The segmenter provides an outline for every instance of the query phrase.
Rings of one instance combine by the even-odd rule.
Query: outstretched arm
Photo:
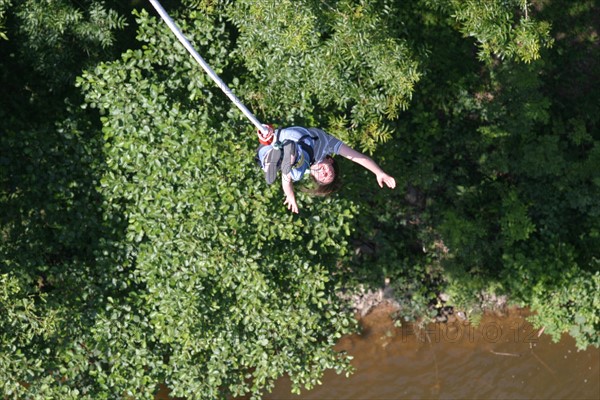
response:
[[[344,157],[362,166],[376,175],[377,181],[380,187],[383,187],[383,184],[392,189],[394,189],[396,185],[395,179],[387,174],[369,157],[357,151],[342,143],[342,144],[339,150],[339,154]]]
[[[295,199],[295,195],[293,189],[293,183],[290,174],[282,174],[282,187],[286,198],[284,202],[288,209],[294,213],[298,214],[298,207]]]

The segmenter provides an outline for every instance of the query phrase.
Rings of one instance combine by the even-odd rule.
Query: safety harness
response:
[[[309,156],[309,165],[312,165],[315,161],[313,148],[307,143],[304,140],[308,138],[315,140],[318,140],[318,136],[314,136],[310,134],[302,135],[299,139],[295,140],[287,139],[281,142],[279,138],[281,130],[286,128],[278,128],[275,132],[274,140],[272,146],[276,149],[283,150],[284,146],[288,145],[292,145],[295,152],[295,145],[299,145],[301,149],[300,156],[296,161],[292,168],[297,168],[301,166],[304,162],[304,152]],[[284,152],[282,151],[279,159],[278,166],[280,166],[282,161]]]

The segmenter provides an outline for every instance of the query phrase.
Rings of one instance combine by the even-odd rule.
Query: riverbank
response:
[[[377,289],[366,289],[363,285],[351,291],[338,293],[338,297],[349,304],[357,319],[361,319],[365,317],[373,311],[381,312],[380,309],[390,313],[390,315],[399,315],[403,314],[403,308],[402,301],[397,298],[390,283],[387,279],[383,286]],[[469,317],[468,313],[463,310],[453,308],[449,294],[442,293],[437,296],[435,303],[430,306],[430,312],[436,314],[432,317],[420,316],[421,322],[440,322],[467,321]],[[508,296],[500,296],[489,293],[480,293],[480,301],[477,307],[482,313],[493,313],[499,316],[505,315],[509,310]]]

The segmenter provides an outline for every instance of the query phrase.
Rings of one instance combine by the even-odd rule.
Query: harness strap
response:
[[[307,134],[300,137],[297,142],[301,149],[308,154],[309,158],[309,165],[313,164],[315,160],[314,155],[314,149],[308,143],[304,142],[304,139],[309,138],[313,139],[314,140],[318,140],[318,136],[312,136],[311,134]]]
[[[314,151],[312,147],[307,143],[303,139],[310,138],[314,140],[319,140],[318,136],[314,136],[309,133],[309,134],[302,135],[299,139],[295,141],[290,139],[286,139],[282,142],[279,140],[281,131],[285,128],[279,128],[275,130],[274,139],[272,145],[274,149],[283,150],[283,147],[289,143],[295,143],[300,146],[301,150],[307,153],[309,157],[309,165],[311,165],[315,162],[314,155]],[[296,162],[293,167],[294,168],[299,167],[304,161],[304,156],[301,151],[301,156]],[[278,164],[279,166],[283,158],[283,152],[282,150]]]
[[[280,150],[283,148],[284,143],[281,143],[279,139],[280,133],[282,129],[283,128],[279,128],[275,130],[275,134],[274,139],[272,144],[273,148]]]

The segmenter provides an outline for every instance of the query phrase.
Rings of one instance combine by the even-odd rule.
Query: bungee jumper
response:
[[[265,125],[267,132],[257,131],[260,146],[257,151],[257,159],[265,174],[265,180],[271,185],[276,179],[278,170],[281,170],[281,180],[285,198],[284,205],[295,214],[299,211],[293,188],[293,182],[297,182],[303,178],[307,171],[318,187],[312,193],[316,195],[327,195],[336,191],[340,187],[341,183],[336,160],[331,156],[338,154],[362,166],[374,174],[380,187],[386,186],[392,189],[396,186],[395,179],[386,173],[369,157],[353,149],[337,138],[318,128],[292,127],[274,130],[272,126]]]
[[[293,182],[299,181],[308,170],[318,186],[313,194],[324,195],[331,193],[339,187],[339,175],[336,162],[332,155],[338,154],[362,166],[374,174],[380,187],[386,186],[392,189],[396,186],[395,179],[387,174],[369,157],[353,149],[338,139],[318,128],[292,127],[274,130],[272,126],[262,124],[242,103],[197,52],[175,24],[158,0],[149,0],[160,16],[180,42],[219,87],[251,122],[257,128],[259,140],[261,146],[257,152],[257,158],[265,174],[265,178],[268,184],[272,184],[276,178],[278,170],[282,170],[282,187],[285,194],[285,199],[284,203],[291,212],[298,213],[298,208],[293,188]]]

